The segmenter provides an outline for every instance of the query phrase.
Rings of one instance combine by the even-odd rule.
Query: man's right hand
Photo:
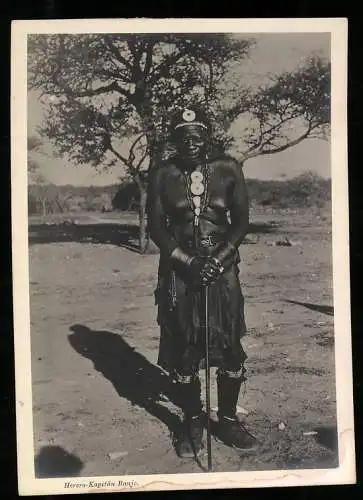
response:
[[[171,255],[172,259],[176,262],[187,268],[191,281],[198,286],[209,286],[215,282],[223,271],[223,267],[217,259],[212,257],[205,257],[191,256],[189,255],[178,247],[174,249]]]
[[[192,280],[196,285],[203,286],[207,286],[213,284],[216,280],[220,274],[220,266],[218,266],[213,258],[194,257],[190,265],[190,271]]]

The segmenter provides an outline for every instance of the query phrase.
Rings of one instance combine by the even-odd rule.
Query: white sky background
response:
[[[306,34],[254,34],[253,37],[257,42],[255,47],[251,49],[250,58],[245,60],[241,68],[241,77],[248,85],[256,83],[261,84],[269,74],[274,74],[295,69],[305,58],[313,53],[330,58],[330,39],[329,34],[315,33]],[[309,139],[304,141],[297,146],[278,154],[262,156],[253,159],[245,163],[244,171],[246,178],[271,179],[281,179],[293,177],[311,169],[324,177],[330,177],[330,146],[328,142],[315,139]],[[37,155],[41,170],[48,181],[56,184],[91,185],[105,185],[117,182],[122,174],[122,169],[117,167],[107,172],[97,172],[94,167],[87,165],[75,165],[53,156],[51,144],[45,144],[46,156]],[[43,117],[43,109],[35,92],[30,92],[28,96],[28,135],[36,134],[36,127],[42,123]]]

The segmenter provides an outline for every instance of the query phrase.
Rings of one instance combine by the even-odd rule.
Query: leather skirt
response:
[[[169,373],[184,376],[193,375],[203,367],[205,359],[205,325],[206,321],[204,288],[196,287],[189,283],[187,277],[173,269],[169,260],[161,257],[159,267],[158,285],[155,291],[155,299],[158,309],[157,320],[160,327],[160,338],[158,364]],[[232,371],[240,370],[247,357],[241,345],[241,339],[246,331],[244,308],[244,301],[239,278],[239,253],[225,267],[225,271],[212,286],[208,287],[208,322],[210,351],[209,352],[210,366]],[[209,255],[218,247],[219,242],[210,238],[208,243],[203,246],[203,240],[197,251],[191,253],[202,255]],[[182,247],[191,249],[192,245],[186,241],[181,243]]]

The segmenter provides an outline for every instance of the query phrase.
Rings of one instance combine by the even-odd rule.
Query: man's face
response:
[[[201,160],[205,158],[206,146],[206,136],[204,130],[197,126],[190,125],[185,127],[180,128],[177,132],[176,139],[176,145],[181,156],[186,160],[194,162]]]

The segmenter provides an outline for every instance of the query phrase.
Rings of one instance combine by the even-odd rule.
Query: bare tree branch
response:
[[[157,66],[155,68],[152,72],[148,81],[149,84],[152,85],[160,78],[163,76],[167,76],[172,66],[179,61],[188,54],[188,48],[183,48],[178,53],[167,57]]]
[[[296,113],[290,115],[284,118],[281,118],[279,122],[275,124],[264,130],[263,128],[268,122],[264,123],[259,119],[259,135],[258,139],[249,141],[252,143],[251,148],[247,149],[245,153],[250,153],[256,149],[260,149],[267,145],[269,140],[270,142],[274,137],[267,137],[273,133],[275,133],[275,137],[278,134],[278,129],[281,129],[283,125],[287,124],[290,120],[291,122],[300,116],[300,113],[296,112]]]
[[[108,145],[108,149],[126,166],[128,167],[129,166],[127,158],[126,158],[119,153],[112,145],[111,140]]]
[[[143,75],[144,73],[144,79],[146,80],[148,77],[149,76],[152,64],[153,50],[154,44],[153,42],[149,42],[146,49],[146,57],[144,70]]]
[[[133,152],[138,142],[144,137],[146,137],[146,133],[145,132],[141,132],[135,139],[132,143],[129,150],[131,151],[129,152],[133,154]]]
[[[246,154],[242,154],[242,161],[244,162],[255,157],[269,154],[273,154],[282,152],[290,148],[295,146],[304,140],[308,138],[311,132],[311,127],[308,127],[306,131],[298,137],[296,139],[288,141],[287,143],[281,146],[277,146],[273,148],[264,150],[260,148],[256,151]]]
[[[149,155],[149,151],[147,148],[144,153],[137,163],[135,167],[136,170],[139,171],[142,164],[146,159]]]
[[[132,84],[133,83],[132,79],[128,77],[121,73],[119,69],[114,71],[106,69],[95,70],[94,74],[104,78],[105,76],[112,79],[119,80],[128,84]]]
[[[104,37],[104,42],[108,48],[117,60],[121,63],[132,72],[133,68],[133,65],[126,58],[122,56],[120,52],[113,44],[110,40],[109,37]]]
[[[63,85],[64,92],[76,97],[91,97],[104,94],[105,93],[113,92],[117,92],[127,97],[131,96],[130,92],[124,89],[116,82],[113,82],[108,85],[100,86],[98,88],[80,91],[76,91],[72,89],[68,86]]]

